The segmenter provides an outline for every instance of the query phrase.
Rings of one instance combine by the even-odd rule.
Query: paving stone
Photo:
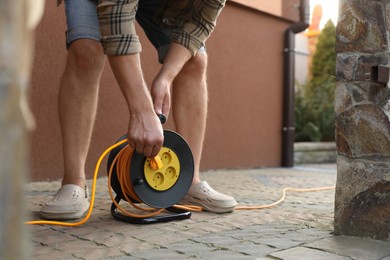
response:
[[[48,233],[44,236],[39,236],[35,234],[30,235],[32,241],[37,242],[42,245],[46,245],[54,248],[63,243],[66,243],[72,241],[76,241],[79,239],[76,237],[74,237],[70,235],[57,232],[46,232]]]
[[[89,225],[84,225],[74,228],[61,228],[55,227],[54,226],[52,234],[61,237],[67,237],[62,235],[60,234],[63,234],[77,238],[84,238],[88,239],[88,237],[99,235],[99,229],[93,226]]]
[[[180,241],[180,242],[167,245],[166,248],[172,250],[179,252],[186,256],[199,256],[200,253],[210,252],[214,250],[215,249],[208,244],[202,243],[190,240],[186,240],[184,241]]]
[[[101,248],[97,249],[87,250],[82,251],[78,251],[73,254],[80,259],[87,260],[104,260],[109,259],[115,257],[119,257],[128,256],[124,253],[120,251],[115,248]]]
[[[157,245],[161,245],[161,246],[177,242],[187,238],[187,237],[179,235],[181,234],[170,233],[166,233],[161,235],[153,237],[148,237],[147,239],[148,243],[154,244]]]
[[[31,253],[33,257],[37,257],[45,255],[45,256],[51,253],[55,253],[57,251],[55,250],[47,245],[46,245],[39,243],[31,243],[32,248],[32,252]]]
[[[144,241],[139,241],[134,239],[130,242],[126,241],[127,242],[124,242],[118,246],[114,247],[118,249],[118,251],[122,252],[127,255],[130,255],[135,252],[140,252],[145,251],[152,250],[156,248],[156,246]]]
[[[305,241],[307,236],[308,238],[309,236],[309,240],[319,238],[330,237],[332,236],[331,231],[317,228],[307,228],[303,229],[297,230],[297,234],[300,234],[301,236],[302,241]],[[306,242],[308,242],[307,240]]]
[[[58,251],[50,251],[43,255],[32,255],[32,259],[37,259],[42,260],[47,259],[64,260],[80,260],[80,258],[71,254],[64,254],[64,252]]]
[[[107,247],[114,247],[120,245],[124,240],[123,236],[119,235],[120,234],[106,233],[102,233],[98,232],[91,236],[83,236],[83,239],[86,239],[95,242],[96,244],[103,245]]]
[[[328,259],[337,260],[346,260],[350,259],[350,258],[333,254],[331,253],[318,250],[309,248],[301,247],[295,247],[290,249],[284,250],[278,252],[272,253],[269,255],[277,259],[288,260],[300,260],[304,259],[317,260],[330,260]]]
[[[250,256],[261,257],[259,256],[265,257],[269,254],[273,252],[280,250],[275,248],[267,245],[261,245],[250,242],[244,242],[240,241],[240,242],[230,246],[229,250],[236,252],[238,252],[244,255]]]
[[[234,238],[236,241],[238,240],[242,242],[245,241],[252,241],[259,238],[266,236],[250,229],[245,229],[237,229],[229,231],[226,231],[220,234],[225,236]]]
[[[204,236],[191,239],[199,243],[208,244],[212,245],[216,247],[228,247],[235,243],[237,243],[237,239],[233,238],[229,236],[226,236],[222,234],[212,234]]]
[[[337,237],[333,237],[322,239],[318,241],[304,245],[307,247],[314,248],[327,251],[333,253],[337,254],[351,257],[355,259],[369,260],[370,259],[380,259],[386,256],[390,256],[390,242],[383,241],[373,240],[366,238],[352,237],[341,236]]]
[[[238,252],[236,252],[228,250],[214,250],[207,254],[203,254],[201,255],[201,259],[229,260],[236,260],[245,259],[249,260],[250,259],[254,259],[254,257],[249,255]]]
[[[130,260],[128,259],[135,260],[139,260],[137,259],[141,260],[145,260],[134,256],[130,256],[132,257],[125,255],[127,256],[120,256],[109,258],[112,260]]]
[[[268,246],[279,249],[284,249],[294,247],[299,245],[302,243],[284,238],[280,236],[266,236],[268,237],[263,237],[256,239],[255,239],[251,241],[257,244],[267,245]]]
[[[276,229],[277,222],[273,222],[273,224],[267,223],[263,224],[259,224],[251,225],[247,232],[256,234],[259,236],[264,236],[268,234],[275,234],[273,233],[277,232],[277,227]]]
[[[131,254],[131,256],[138,257],[142,259],[149,259],[147,260],[157,259],[161,260],[162,259],[183,259],[185,255],[175,250],[167,249],[163,248],[159,248],[157,249],[152,249],[145,251],[136,252]]]

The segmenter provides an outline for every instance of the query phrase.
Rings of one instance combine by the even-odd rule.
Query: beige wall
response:
[[[235,4],[229,3],[222,13],[215,31],[207,44],[209,59],[208,81],[209,85],[209,114],[202,166],[202,170],[228,168],[249,168],[267,166],[279,166],[281,162],[282,92],[283,76],[283,34],[289,23],[285,20]],[[37,31],[35,61],[31,85],[31,103],[37,122],[37,129],[31,133],[31,167],[33,180],[58,179],[62,176],[62,160],[60,130],[57,109],[57,98],[59,83],[66,62],[65,37],[65,20],[63,6],[56,8],[54,1],[46,1],[46,8],[43,20]],[[95,164],[100,154],[118,138],[125,133],[127,126],[127,108],[107,63],[102,80],[97,118],[86,168],[88,177],[92,176]],[[139,29],[143,46],[142,61],[146,78],[149,84],[159,67],[155,51]],[[169,121],[166,128],[174,128],[173,124]],[[105,175],[105,165],[100,174]]]

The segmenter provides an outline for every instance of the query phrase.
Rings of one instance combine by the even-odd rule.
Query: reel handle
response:
[[[163,114],[158,114],[157,116],[159,117],[161,124],[164,124],[167,120],[166,116]]]

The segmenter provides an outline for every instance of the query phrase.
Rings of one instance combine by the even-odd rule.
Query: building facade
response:
[[[209,57],[208,74],[209,96],[209,114],[201,170],[235,168],[249,168],[281,165],[282,142],[284,32],[293,23],[299,20],[299,0],[276,0],[270,1],[248,0],[230,0],[227,4],[220,17],[215,31],[206,44]],[[30,156],[32,180],[58,179],[62,177],[62,147],[57,107],[57,98],[61,77],[66,63],[65,33],[65,18],[63,6],[57,7],[55,1],[46,1],[44,17],[36,32],[35,58],[30,90],[30,101],[38,126],[30,135]],[[109,66],[108,61],[102,77],[97,117],[86,167],[87,177],[91,177],[97,160],[102,152],[126,132],[128,118],[126,104]],[[138,28],[143,48],[141,58],[146,80],[149,85],[160,67],[156,58],[156,52],[143,33],[142,29]],[[164,126],[169,129],[175,129],[171,118]]]

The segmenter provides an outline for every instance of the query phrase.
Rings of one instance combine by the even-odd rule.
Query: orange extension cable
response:
[[[122,213],[128,216],[139,218],[151,217],[161,213],[164,209],[149,208],[141,207],[132,202],[133,201],[142,202],[136,194],[130,182],[130,174],[128,174],[128,169],[130,169],[130,159],[134,151],[128,144],[122,149],[121,149],[115,157],[111,165],[108,175],[108,188],[111,200]],[[119,142],[118,142],[106,149],[98,159],[95,169],[92,184],[92,189],[90,207],[85,217],[80,221],[71,223],[69,222],[42,220],[27,221],[26,224],[37,225],[55,225],[71,227],[79,226],[85,223],[90,217],[93,211],[98,173],[101,163],[105,156],[112,150],[128,141],[125,139]],[[138,214],[129,212],[124,209],[115,201],[111,186],[111,177],[114,165],[117,166],[116,170],[119,183],[126,200],[128,202],[136,209],[151,212],[146,214]],[[287,187],[283,189],[281,198],[277,201],[273,203],[265,205],[243,206],[236,207],[235,210],[256,210],[274,207],[275,206],[283,202],[286,196],[287,191],[300,192],[310,192],[334,189],[336,186],[330,186],[328,187],[324,187],[304,189],[299,189]],[[190,211],[201,211],[204,210],[200,207],[192,205],[172,205],[174,207]],[[159,163],[153,160],[152,159],[154,166]]]
[[[281,198],[277,201],[273,203],[265,205],[251,206],[244,206],[236,207],[235,210],[256,210],[274,207],[284,201],[287,191],[300,192],[310,192],[328,190],[335,189],[335,186],[329,186],[327,187],[312,188],[302,189],[292,188],[288,187],[283,189]]]

